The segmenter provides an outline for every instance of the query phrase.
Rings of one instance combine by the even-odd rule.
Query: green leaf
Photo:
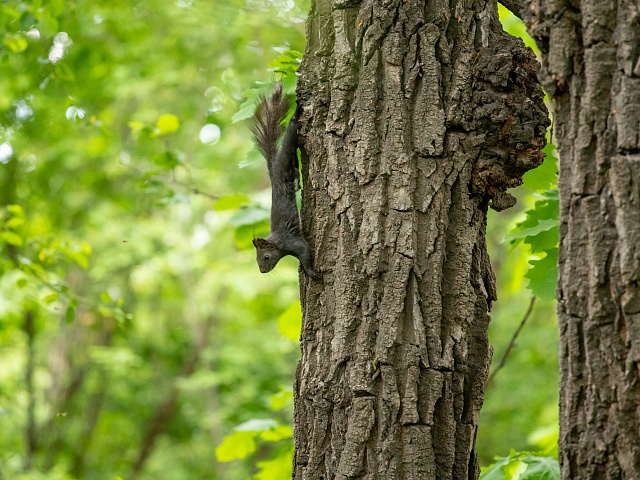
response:
[[[271,396],[271,403],[270,408],[273,410],[278,410],[283,408],[293,397],[293,391],[289,388],[288,390],[284,390],[284,389],[277,393]]]
[[[512,230],[509,236],[515,239],[519,239],[515,234],[519,231],[534,227],[544,220],[552,219],[558,221],[559,217],[559,204],[557,194],[557,190],[550,190],[537,195],[540,199],[535,202],[534,208],[526,211],[525,214],[525,220],[517,224]]]
[[[290,480],[292,475],[293,453],[293,448],[291,447],[284,451],[284,453],[268,460],[257,462],[257,467],[261,470],[253,476],[253,480]]]
[[[293,437],[293,430],[291,426],[285,425],[281,425],[270,429],[265,431],[260,434],[260,438],[265,441],[270,442],[276,442],[285,439]]]
[[[87,255],[91,254],[92,250],[92,249],[91,245],[86,242],[81,242],[79,245],[80,248],[83,254]]]
[[[27,286],[28,285],[28,281],[26,278],[22,277],[16,281],[16,286],[21,289]]]
[[[156,135],[160,136],[172,133],[176,131],[180,128],[180,124],[179,120],[177,116],[172,114],[162,114],[159,118],[156,124]]]
[[[546,252],[546,256],[541,259],[528,261],[532,266],[524,276],[529,279],[528,287],[533,294],[545,300],[552,301],[555,297],[558,276],[557,261],[558,249],[552,249]]]
[[[528,452],[516,452],[512,450],[511,454],[507,457],[496,457],[494,463],[488,467],[483,467],[479,480],[560,480],[560,474],[558,461],[551,457],[542,457],[534,455]]]
[[[7,206],[7,211],[14,215],[15,216],[23,217],[25,216],[24,211],[21,205],[17,204],[12,204]]]
[[[165,152],[153,155],[152,158],[153,162],[160,167],[165,170],[170,170],[178,166],[180,162],[176,155],[170,151],[165,151]]]
[[[234,226],[251,225],[270,219],[270,212],[268,209],[260,207],[245,207],[241,209],[229,219],[229,223]]]
[[[252,159],[246,158],[248,159],[243,160],[238,163],[238,168],[240,168],[240,169],[255,165],[261,160],[257,159]]]
[[[557,460],[551,457],[546,457],[531,456],[523,459],[523,460],[527,465],[527,469],[521,477],[520,475],[520,480],[560,480],[560,469]]]
[[[537,447],[547,456],[553,456],[557,459],[558,440],[559,434],[558,423],[551,424],[553,425],[538,428],[529,435],[527,439],[528,443]]]
[[[535,191],[540,191],[547,190],[553,187],[557,184],[557,158],[555,155],[555,146],[548,142],[543,151],[546,155],[542,165],[525,173],[523,177],[524,186],[530,190]]]
[[[65,313],[65,320],[67,324],[72,323],[75,319],[75,310],[72,306],[68,306]]]
[[[271,65],[273,71],[283,74],[284,76],[281,80],[285,94],[294,94],[297,76],[295,74],[301,58],[301,53],[293,50],[287,50],[274,61]],[[270,96],[273,90],[273,83],[265,83],[256,88],[247,89],[243,93],[246,99],[239,107],[238,111],[232,116],[232,124],[252,117],[261,98]],[[292,105],[289,114],[293,113],[295,107]]]
[[[519,239],[527,237],[532,237],[537,235],[542,232],[550,230],[558,227],[559,223],[559,219],[556,218],[552,219],[546,219],[538,220],[538,222],[535,226],[516,230],[513,231],[505,237],[506,240]]]
[[[58,300],[58,294],[55,292],[45,293],[41,298],[42,302],[45,304],[50,304]]]
[[[557,226],[549,230],[544,231],[535,236],[525,238],[524,242],[529,244],[531,253],[536,254],[544,253],[553,249],[557,249],[558,245],[559,233],[558,227]]]
[[[504,472],[501,468],[508,463],[510,457],[496,457],[494,463],[487,467],[483,467],[481,470],[480,480],[504,480]]]
[[[508,457],[496,457],[494,463],[487,467],[483,467],[479,480],[559,480],[559,469],[557,478],[554,475],[558,464],[556,460],[550,457],[539,457],[528,452],[516,452],[513,449]]]
[[[224,196],[215,202],[214,210],[219,211],[229,210],[236,209],[245,204],[249,202],[249,198],[247,196],[239,194],[233,194],[235,195]]]
[[[3,241],[8,244],[18,247],[23,247],[23,240],[19,235],[14,232],[10,231],[0,232],[0,241]]]
[[[102,292],[100,295],[100,300],[104,303],[108,303],[112,301],[112,299],[109,293],[105,292]]]
[[[24,217],[16,216],[15,216],[8,220],[7,220],[5,224],[7,228],[15,229],[16,228],[24,224],[26,222],[25,221]]]
[[[256,432],[250,431],[237,431],[225,437],[222,442],[215,450],[216,459],[220,462],[229,462],[238,459],[242,459],[256,451],[256,441],[255,443]]]
[[[20,53],[25,51],[28,47],[28,43],[25,38],[18,34],[12,35],[6,34],[3,42],[6,47],[10,49],[14,53]]]
[[[59,29],[59,25],[57,19],[53,17],[47,9],[41,12],[37,12],[38,20],[38,28],[44,36],[50,37],[55,35]]]
[[[232,67],[227,67],[222,73],[221,78],[224,83],[236,85],[237,83],[237,76],[235,72]]]
[[[20,24],[21,30],[26,31],[33,27],[37,21],[37,20],[34,14],[30,12],[25,12],[21,15],[20,20]]]
[[[278,422],[272,419],[252,419],[239,425],[233,430],[238,431],[244,431],[261,432],[278,426]]]
[[[527,469],[527,464],[519,459],[514,459],[508,463],[503,467],[503,471],[505,472],[504,480],[520,480],[521,476]]]
[[[278,329],[283,335],[292,340],[299,340],[302,324],[302,320],[301,305],[299,301],[295,301],[278,317]]]
[[[302,60],[302,53],[295,50],[286,50],[269,64],[270,69],[285,76],[285,77],[281,79],[284,87],[290,87],[284,89],[285,93],[294,93],[296,88],[290,89],[292,86],[295,87],[296,72]],[[290,78],[293,82],[287,82]]]
[[[76,245],[74,245],[70,248],[63,249],[64,252],[68,259],[72,261],[82,268],[88,268],[88,258],[83,249]]]
[[[266,95],[266,89],[249,89],[244,91],[244,95],[246,99],[240,106],[238,110],[232,117],[232,123],[236,123],[238,122],[252,117],[254,113],[259,100],[261,94]]]
[[[295,71],[302,60],[303,54],[297,50],[287,49],[282,52],[278,57],[269,64],[269,68],[285,68],[289,66],[293,66]]]
[[[557,190],[549,190],[538,195],[541,199],[535,202],[534,208],[525,212],[526,216],[524,221],[518,223],[506,238],[514,245],[521,243],[528,244],[531,253],[542,256],[543,258],[529,260],[530,268],[524,276],[529,279],[528,288],[538,297],[548,300],[555,298],[555,291],[558,274],[557,267],[559,208]]]

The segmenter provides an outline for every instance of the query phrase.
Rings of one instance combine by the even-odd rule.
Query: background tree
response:
[[[558,313],[561,339],[560,452],[562,475],[564,479],[640,479],[640,421],[637,415],[640,399],[640,385],[638,381],[637,324],[640,318],[640,137],[640,15],[637,2],[628,1],[582,0],[578,2],[534,0],[522,12],[541,50],[544,84],[555,105],[554,130],[560,155],[559,189],[561,209],[558,302]]]
[[[274,480],[292,477],[292,380],[299,355],[300,309],[296,260],[284,259],[272,275],[259,275],[250,239],[268,229],[270,191],[264,162],[253,148],[247,122],[259,91],[270,91],[273,80],[282,78],[289,93],[295,90],[295,72],[305,44],[303,24],[309,4],[277,0],[224,0],[213,2],[27,0],[0,2],[0,330],[0,478],[28,480],[193,478]],[[552,303],[540,298],[508,361],[488,389],[478,431],[477,453],[486,466],[497,455],[553,443],[557,414],[555,320]],[[525,186],[517,190],[518,206],[500,214],[488,211],[487,242],[498,281],[499,301],[493,305],[490,337],[499,361],[529,302],[527,263],[533,250],[527,242],[548,233],[530,225],[537,193],[549,188],[554,180],[552,159],[525,175]],[[503,237],[516,223],[521,227],[510,242],[524,240],[525,249],[510,250]],[[516,34],[524,31],[501,7],[505,27]]]
[[[486,213],[489,204],[498,211],[514,205],[515,199],[504,190],[520,184],[523,173],[541,164],[548,116],[536,78],[538,64],[532,51],[501,30],[495,1],[450,7],[442,2],[347,2],[320,0],[313,2],[307,24],[307,48],[299,73],[298,99],[304,113],[303,188],[304,222],[323,280],[319,282],[302,277],[301,294],[303,309],[302,356],[296,377],[294,427],[296,448],[293,478],[476,478],[480,471],[474,445],[491,355],[487,334],[491,303],[496,299],[495,280],[485,246]]]

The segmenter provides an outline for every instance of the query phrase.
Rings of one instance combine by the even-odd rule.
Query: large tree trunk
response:
[[[549,94],[555,101],[555,136],[560,156],[559,190],[561,207],[558,306],[561,341],[560,450],[559,456],[563,479],[602,480],[640,479],[640,385],[638,371],[640,356],[640,130],[640,5],[637,0],[535,0],[522,12],[542,51],[544,81]]]
[[[502,210],[515,202],[504,190],[521,182],[522,173],[541,164],[548,117],[536,78],[538,65],[532,52],[503,32],[498,21],[495,1],[455,2],[455,9],[443,0],[315,0],[312,4],[307,26],[307,49],[299,73],[298,102],[303,108],[303,224],[324,280],[314,281],[302,276],[301,295],[303,304],[302,355],[296,378],[294,428],[295,445],[294,477],[298,479],[474,479],[479,475],[474,439],[492,352],[487,339],[490,303],[496,299],[494,277],[486,251],[485,230],[487,206]]]

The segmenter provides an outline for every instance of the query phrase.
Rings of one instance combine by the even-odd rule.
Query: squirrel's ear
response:
[[[265,239],[261,238],[255,238],[257,239],[253,239],[253,243],[256,248],[272,248],[275,246],[274,245]]]

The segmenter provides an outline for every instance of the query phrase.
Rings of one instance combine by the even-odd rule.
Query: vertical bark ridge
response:
[[[548,92],[555,100],[556,141],[560,155],[559,191],[561,208],[558,303],[559,326],[561,335],[560,358],[561,375],[559,456],[563,479],[640,479],[640,419],[637,414],[640,400],[640,384],[638,374],[638,349],[640,310],[640,186],[640,14],[637,2],[629,0],[583,0],[576,2],[561,0],[535,0],[523,13],[542,51],[544,81]]]
[[[474,479],[479,473],[474,447],[477,422],[491,355],[487,337],[490,304],[495,298],[495,282],[484,243],[487,206],[503,209],[513,204],[505,188],[518,184],[524,172],[540,164],[547,116],[535,78],[537,66],[532,52],[500,30],[495,2],[473,1],[473,8],[458,4],[454,16],[443,0],[315,0],[312,4],[307,26],[308,47],[299,72],[298,104],[302,106],[303,168],[303,225],[323,274],[322,282],[301,282],[304,317],[301,338],[302,357],[296,376],[294,434],[295,442],[294,479]]]

